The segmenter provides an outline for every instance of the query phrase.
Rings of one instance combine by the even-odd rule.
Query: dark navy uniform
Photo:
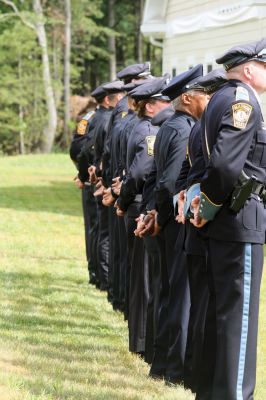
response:
[[[123,181],[119,197],[117,203],[120,209],[127,212],[126,218],[129,259],[129,266],[130,270],[128,303],[129,309],[128,315],[129,337],[129,348],[131,352],[145,353],[147,310],[149,291],[149,270],[148,255],[145,249],[143,239],[134,236],[134,231],[137,227],[136,220],[140,213],[143,187],[152,165],[153,159],[153,151],[154,143],[158,129],[151,124],[151,117],[147,116],[142,116],[136,123],[128,139],[127,152],[127,159],[126,174]],[[128,94],[137,101],[142,100],[147,100],[155,96],[161,96],[160,92],[165,85],[166,77],[158,78],[137,87]],[[156,103],[156,97],[152,100]]]
[[[184,255],[179,245],[175,251],[175,243],[183,227],[177,224],[174,217],[174,211],[173,196],[175,192],[175,183],[185,157],[188,138],[191,130],[195,123],[195,119],[191,115],[177,111],[161,127],[156,139],[155,146],[156,182],[155,191],[155,201],[158,214],[157,222],[163,229],[158,239],[161,256],[162,287],[159,320],[159,329],[155,344],[155,354],[150,373],[152,375],[162,375],[171,382],[178,382],[183,380],[183,372],[188,320],[188,314],[190,303],[186,267],[184,260]]]
[[[158,318],[160,302],[161,275],[160,268],[160,252],[158,243],[156,237],[145,236],[143,240],[149,257],[149,294],[147,312],[146,338],[145,345],[145,361],[151,365],[154,355],[154,343],[157,335],[158,323]],[[144,215],[148,211],[155,209],[154,194],[154,190],[156,183],[156,171],[154,174],[154,169],[153,167],[144,185],[142,203],[141,211]],[[171,104],[162,110],[151,119],[152,125],[160,127],[164,122],[174,114],[174,110]]]
[[[109,242],[108,221],[108,209],[102,205],[102,196],[98,196],[97,201],[97,208],[99,227],[98,239],[97,244],[98,262],[100,282],[100,289],[108,289],[109,271],[109,252],[110,246]],[[94,159],[93,163],[96,167],[97,176],[101,176],[101,168],[102,158],[104,150],[104,142],[106,137],[110,119],[112,114],[112,108],[108,109],[101,106],[99,109],[99,118],[94,130],[94,143],[91,148],[94,152]]]
[[[118,166],[117,172],[117,176],[120,176],[121,181],[126,173],[126,169],[127,151],[127,144],[129,136],[130,135],[132,131],[134,126],[138,120],[138,118],[136,114],[133,110],[128,110],[127,114],[124,118],[121,125],[120,144],[120,152]]]
[[[204,331],[206,314],[209,298],[209,294],[207,278],[206,251],[206,245],[202,236],[200,235],[199,230],[187,221],[186,224],[185,248],[189,281],[191,303],[189,321],[188,334],[184,366],[184,386],[191,389],[194,393],[197,388],[199,374],[201,369],[202,351],[204,336]],[[196,178],[198,182],[205,170],[205,163],[202,157],[199,164],[197,161],[201,152],[201,122],[197,121],[190,134],[188,143],[187,156],[183,163],[176,185],[177,192],[185,189],[191,185],[191,180],[193,183]],[[195,174],[192,167],[196,170]]]
[[[255,384],[258,301],[263,259],[262,245],[265,239],[266,216],[263,202],[258,195],[252,194],[238,214],[230,210],[231,194],[243,169],[248,176],[256,175],[259,181],[265,182],[266,152],[266,133],[257,97],[250,87],[239,81],[230,80],[211,100],[202,123],[202,127],[205,159],[208,163],[205,175],[200,183],[201,195],[201,215],[210,220],[214,218],[207,226],[207,232],[209,239],[208,257],[213,277],[213,285],[216,297],[217,345],[212,389],[208,398],[215,400],[252,399]]]
[[[184,227],[177,224],[174,217],[173,197],[175,193],[175,183],[186,155],[186,148],[189,135],[197,119],[184,111],[178,111],[163,124],[157,136],[155,144],[155,162],[156,176],[155,199],[156,208],[158,212],[157,221],[162,230],[158,238],[161,256],[161,262],[162,284],[158,334],[155,343],[155,350],[154,357],[150,372],[150,376],[164,377],[167,382],[174,383],[182,382],[184,378],[184,361],[186,342],[190,301],[185,254],[183,248]],[[173,99],[190,90],[191,85],[201,76],[203,69],[202,65],[197,65],[196,67],[179,75],[173,79],[163,93]]]
[[[86,255],[88,264],[89,280],[90,282],[95,284],[97,280],[97,260],[95,248],[95,238],[97,238],[97,223],[96,204],[93,195],[93,189],[88,183],[87,159],[83,152],[84,147],[86,146],[90,139],[91,133],[97,120],[97,110],[88,113],[82,117],[77,126],[75,133],[74,133],[70,147],[70,155],[78,170],[78,177],[85,185],[82,190],[82,206],[83,212],[85,233]]]
[[[120,177],[121,182],[126,174],[127,145],[128,138],[134,127],[138,119],[137,116],[133,110],[129,110],[128,114],[124,117],[122,121],[119,142],[119,149],[120,149],[118,165],[115,175]],[[121,284],[120,288],[121,298],[123,298],[124,317],[126,321],[128,318],[129,287],[130,269],[130,265],[128,255],[128,251],[127,240],[125,246],[125,238],[127,238],[126,227],[126,222],[125,217],[119,217],[119,224],[124,224],[125,230],[120,234],[121,239],[120,242],[126,252],[126,265],[122,264],[121,273]]]
[[[112,207],[108,207],[109,229],[110,254],[109,259],[109,286],[108,299],[112,302],[114,309],[118,309],[123,310],[123,300],[120,299],[120,255],[119,224],[120,223],[116,215],[116,210]],[[122,117],[126,115],[128,107],[127,104],[127,98],[123,97],[117,104],[115,108],[113,109],[108,128],[106,138],[104,144],[103,163],[103,182],[106,187],[111,187],[113,176],[113,168],[115,168],[115,164],[116,156],[112,154],[113,149],[112,144],[113,136],[120,131],[120,126],[122,121]]]
[[[203,147],[207,168],[199,187],[200,191],[199,217],[210,222],[206,226],[209,238],[208,251],[208,262],[212,275],[212,282],[216,303],[216,334],[217,346],[213,356],[214,368],[208,391],[197,392],[197,399],[227,400],[250,400],[254,398],[258,313],[259,295],[263,261],[263,245],[265,238],[266,217],[263,201],[265,197],[266,159],[266,135],[258,95],[252,87],[253,83],[252,77],[257,71],[261,75],[256,87],[263,93],[266,72],[264,66],[259,63],[266,63],[266,39],[257,42],[234,47],[216,62],[223,63],[227,72],[235,67],[253,61],[257,62],[249,64],[250,75],[246,74],[247,68],[238,68],[232,76],[243,76],[250,86],[239,80],[230,79],[212,98],[202,121]],[[236,187],[242,201],[236,210],[233,194]],[[247,192],[247,182],[251,183]],[[206,343],[205,354],[208,352]]]
[[[205,363],[209,364],[208,360],[202,361],[202,351],[204,340],[204,333],[206,313],[209,300],[213,306],[215,305],[213,295],[209,296],[206,255],[206,244],[200,231],[187,221],[186,226],[185,248],[189,280],[191,302],[188,335],[185,358],[184,385],[188,388],[195,392],[198,386],[199,375],[204,367]],[[184,160],[180,174],[177,181],[177,192],[188,188],[195,183],[200,181],[205,171],[205,162],[202,151],[201,134],[201,124],[198,120],[192,129],[189,138],[186,159]],[[219,68],[212,71],[199,79],[196,85],[205,90],[208,94],[212,94],[220,88],[223,84],[227,82],[224,69]],[[208,337],[208,341],[209,351],[211,351],[211,344],[209,338],[215,337],[213,329],[210,331],[208,323],[208,329],[205,333]],[[209,310],[214,311],[214,307],[210,307]],[[211,339],[215,347],[215,340]]]
[[[122,245],[122,239],[125,234],[125,227],[122,219],[118,219],[114,208],[109,206],[109,234],[110,246],[109,269],[109,286],[108,299],[113,303],[113,308],[123,310],[124,306],[124,275],[125,265],[127,261],[126,247]],[[106,187],[111,187],[112,182],[117,168],[117,161],[120,157],[117,157],[117,147],[120,130],[121,123],[128,111],[128,105],[127,98],[123,97],[117,104],[113,111],[108,130],[105,142],[102,166],[103,166],[103,182]],[[137,64],[131,65],[118,72],[117,77],[122,80],[115,84],[120,86],[120,91],[123,90],[124,83],[128,83],[134,78],[136,79],[150,75],[150,62],[143,64]]]
[[[134,231],[136,227],[136,223],[135,218],[139,217],[141,204],[143,187],[153,161],[153,146],[158,128],[151,125],[151,117],[142,117],[135,125],[132,132],[129,137],[127,151],[127,173],[124,179],[121,189],[120,196],[117,201],[119,206],[123,211],[127,211],[127,229],[129,258],[131,267],[130,276],[129,301],[129,313],[128,317],[129,333],[129,349],[133,352],[145,352],[145,346],[146,323],[148,298],[148,265],[147,254],[145,255],[143,240],[134,236]]]

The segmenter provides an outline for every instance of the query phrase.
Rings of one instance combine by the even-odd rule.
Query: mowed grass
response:
[[[103,400],[150,399],[189,400],[194,398],[189,392],[185,392],[182,388],[168,388],[161,382],[155,382],[147,377],[149,368],[141,359],[128,352],[127,326],[121,314],[114,312],[106,299],[105,293],[100,292],[87,284],[87,275],[84,244],[84,232],[81,211],[80,193],[74,186],[72,180],[75,170],[67,155],[31,156],[0,158],[0,334],[0,400],[81,400],[96,399]],[[262,377],[260,375],[259,382],[263,399]],[[261,367],[260,374],[264,373]]]
[[[127,349],[127,327],[121,314],[114,312],[108,303],[105,295],[87,284],[87,279],[81,210],[80,192],[75,188],[72,181],[75,171],[67,155],[50,155],[0,158],[0,302],[0,400],[69,400],[98,399],[111,400],[142,399],[162,399],[189,400],[195,398],[189,392],[185,392],[182,388],[171,388],[147,378],[148,366],[136,356],[130,354]],[[258,370],[256,400],[266,400],[266,282],[264,274],[261,293],[260,328],[258,347]]]

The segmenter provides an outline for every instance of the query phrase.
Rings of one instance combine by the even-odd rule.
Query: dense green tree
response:
[[[0,153],[9,154],[49,150],[54,138],[50,135],[50,145],[45,148],[44,136],[51,113],[47,101],[51,96],[47,92],[47,84],[44,85],[43,65],[44,59],[43,46],[40,42],[37,27],[36,9],[33,5],[38,3],[42,7],[43,15],[42,21],[46,36],[49,67],[56,114],[55,114],[57,129],[55,140],[57,146],[66,146],[69,140],[66,134],[68,123],[68,116],[65,120],[65,134],[63,133],[64,119],[70,94],[88,96],[97,85],[110,79],[110,53],[109,49],[110,37],[114,39],[116,56],[114,69],[118,70],[131,63],[147,61],[152,61],[152,72],[156,75],[161,74],[161,50],[153,47],[140,35],[140,25],[142,16],[143,0],[137,0],[133,2],[129,0],[112,0],[113,23],[109,24],[108,0],[32,0],[0,0]],[[71,5],[71,30],[69,39],[71,40],[70,67],[70,89],[65,91],[67,84],[64,65],[67,32],[66,25],[66,4]]]

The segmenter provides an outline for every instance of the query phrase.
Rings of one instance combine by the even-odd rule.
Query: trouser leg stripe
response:
[[[238,368],[237,385],[237,389],[236,396],[237,400],[243,400],[243,392],[242,390],[244,374],[246,354],[247,342],[248,333],[249,317],[250,294],[251,284],[251,244],[246,243],[245,248],[244,273],[244,288],[243,305],[242,324],[241,333],[240,350]]]

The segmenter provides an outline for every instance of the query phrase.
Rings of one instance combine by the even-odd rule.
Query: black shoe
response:
[[[99,287],[100,291],[106,291],[107,293],[108,289],[108,286],[104,284],[101,283],[100,285],[100,289]]]
[[[96,285],[97,283],[96,277],[94,276],[90,276],[89,281],[88,283],[92,285]]]
[[[167,376],[166,378],[165,376],[165,385],[169,386],[170,387],[184,386],[183,385],[183,380],[181,378],[171,377]]]
[[[160,381],[164,380],[164,375],[162,374],[158,374],[152,373],[150,372],[148,376],[154,380],[162,380]]]

